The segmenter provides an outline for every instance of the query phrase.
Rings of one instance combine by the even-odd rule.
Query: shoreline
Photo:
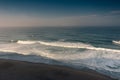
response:
[[[74,69],[72,68],[61,66],[56,65],[52,65],[41,63],[35,63],[23,61],[14,60],[6,59],[0,59],[0,80],[116,80],[109,77],[92,70],[86,70],[88,71]]]

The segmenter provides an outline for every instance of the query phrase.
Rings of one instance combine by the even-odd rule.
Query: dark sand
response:
[[[112,79],[111,78],[100,74],[94,71],[83,71],[77,70],[70,68],[59,66],[49,65],[45,64],[41,64],[26,62],[12,60],[8,60],[0,59],[0,80],[114,80]]]

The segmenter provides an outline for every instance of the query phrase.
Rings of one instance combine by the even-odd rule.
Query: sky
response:
[[[36,26],[40,27],[47,26],[82,26],[120,26],[120,0],[0,0],[0,27],[22,27]]]

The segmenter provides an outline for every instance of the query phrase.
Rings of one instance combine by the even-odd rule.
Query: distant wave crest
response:
[[[18,40],[17,43],[20,44],[25,44],[23,45],[27,44],[25,45],[30,44],[40,44],[48,46],[62,47],[69,48],[82,48],[92,50],[101,51],[105,51],[118,52],[120,53],[120,50],[110,49],[105,48],[95,47],[89,44],[87,44],[80,42],[75,43],[71,42],[61,42],[59,41],[55,42],[51,42],[37,41],[28,41],[30,40],[26,41]]]
[[[111,41],[115,44],[116,44],[120,45],[120,41],[116,41],[115,40]]]
[[[17,43],[20,44],[37,44],[38,43],[43,45],[52,46],[60,47],[73,48],[81,48],[92,47],[92,45],[88,44],[80,43],[82,42],[77,43],[69,42],[62,42],[58,41],[54,42],[50,42],[38,41],[26,41],[18,40]]]
[[[39,42],[37,41],[26,41],[18,40],[17,43],[20,44],[34,44]]]

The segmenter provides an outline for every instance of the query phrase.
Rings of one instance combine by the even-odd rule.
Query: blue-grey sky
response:
[[[0,0],[0,27],[25,26],[120,26],[120,0]]]

